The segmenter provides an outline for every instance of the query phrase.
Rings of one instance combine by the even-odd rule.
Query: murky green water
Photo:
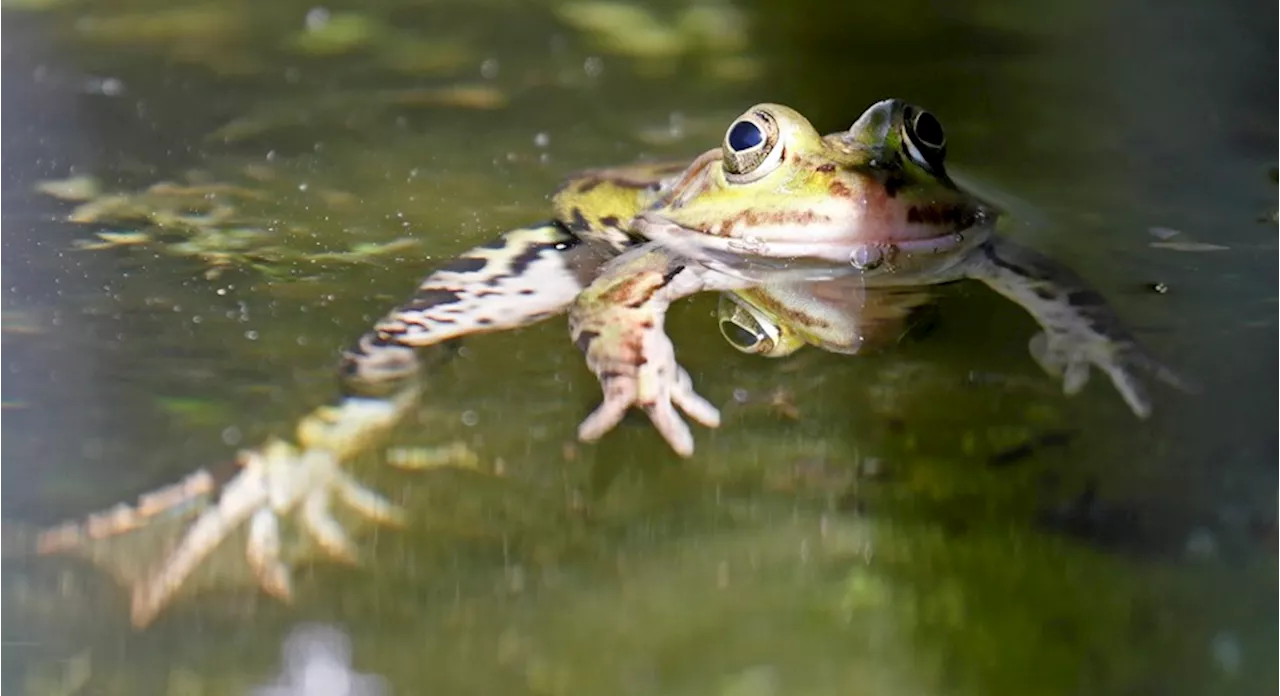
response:
[[[1025,211],[1013,234],[1071,263],[1104,293],[1157,355],[1203,386],[1193,397],[1157,387],[1156,416],[1139,423],[1103,379],[1070,400],[1028,359],[1029,317],[982,287],[964,284],[943,292],[937,329],[889,353],[853,359],[807,351],[780,363],[736,354],[717,335],[707,297],[674,308],[668,328],[702,392],[726,409],[721,429],[697,431],[698,455],[679,462],[648,427],[622,427],[597,446],[575,446],[572,433],[599,395],[561,320],[475,340],[433,376],[419,413],[391,444],[422,447],[463,440],[482,457],[481,470],[404,473],[363,458],[354,473],[412,510],[407,530],[365,532],[360,568],[320,562],[299,567],[291,607],[240,584],[187,595],[142,633],[129,628],[127,592],[75,558],[5,558],[4,683],[34,693],[239,693],[280,673],[280,644],[297,623],[330,622],[351,636],[355,670],[383,675],[396,693],[832,694],[837,693],[1267,694],[1276,681],[1276,247],[1274,3],[830,3],[689,4],[664,1],[617,33],[588,29],[582,4],[501,2],[369,2],[319,10],[305,2],[24,2],[4,4],[4,210],[5,524],[16,530],[100,510],[289,430],[296,417],[336,396],[335,356],[435,264],[506,229],[547,217],[546,197],[563,175],[582,167],[696,153],[714,145],[732,117],[757,100],[791,103],[825,131],[847,126],[870,102],[893,95],[924,104],[944,121],[955,166]],[[104,228],[61,221],[74,206],[34,192],[36,182],[87,173],[114,192],[187,179],[190,171],[255,192],[238,206],[288,257],[211,268],[208,258],[176,254],[166,240],[101,250],[76,249]],[[406,238],[419,245],[356,263],[306,257]],[[1178,240],[1226,247],[1201,253],[1151,247],[1172,230]],[[236,567],[239,541],[217,562]]]

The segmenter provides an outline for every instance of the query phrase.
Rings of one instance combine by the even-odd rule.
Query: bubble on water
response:
[[[1243,658],[1242,651],[1238,638],[1232,632],[1220,632],[1212,638],[1210,646],[1212,656],[1215,663],[1222,671],[1230,675],[1235,675],[1241,670]]]
[[[461,420],[463,424],[470,427],[478,424],[479,418],[478,414],[470,409],[461,413]]]
[[[587,76],[592,78],[600,76],[603,72],[604,68],[603,58],[592,56],[585,59],[583,66],[583,70]]]
[[[550,135],[544,132],[539,132],[534,137],[534,143],[536,147],[545,148],[549,146],[550,142]]]
[[[90,78],[84,82],[84,91],[88,93],[111,97],[120,96],[124,91],[124,84],[119,78],[111,77],[103,78]]]
[[[490,58],[483,60],[480,66],[480,73],[483,78],[488,79],[493,79],[497,77],[499,73],[499,61],[495,58]]]
[[[305,15],[304,24],[308,31],[316,31],[325,27],[329,22],[331,14],[327,8],[318,6],[310,9]]]
[[[221,436],[224,443],[228,446],[234,446],[240,443],[242,436],[240,429],[235,426],[229,426],[222,431]]]
[[[1185,546],[1186,553],[1190,556],[1202,558],[1208,558],[1215,554],[1217,546],[1216,540],[1213,534],[1208,530],[1204,528],[1195,528],[1188,536]]]
[[[249,330],[244,333],[245,338],[252,341],[259,339],[259,333],[255,330]]]

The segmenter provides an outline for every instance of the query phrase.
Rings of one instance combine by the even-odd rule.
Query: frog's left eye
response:
[[[931,113],[908,105],[903,112],[903,142],[911,158],[922,166],[933,171],[942,171],[945,156],[946,142],[945,134],[941,124]]]
[[[723,167],[728,178],[735,183],[745,183],[762,177],[777,166],[782,148],[775,147],[778,140],[779,128],[773,116],[763,109],[746,113],[733,123],[726,133],[723,146]]]

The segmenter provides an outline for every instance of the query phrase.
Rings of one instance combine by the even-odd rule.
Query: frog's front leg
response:
[[[1063,380],[1064,391],[1068,394],[1078,393],[1086,385],[1091,365],[1104,371],[1134,413],[1141,418],[1149,416],[1152,408],[1149,396],[1134,372],[1145,371],[1178,388],[1191,390],[1187,384],[1146,352],[1123,326],[1115,313],[1097,292],[1089,288],[1077,274],[1042,254],[1004,239],[993,237],[979,248],[964,268],[965,275],[982,281],[996,291],[1024,307],[1044,330],[1031,339],[1029,346],[1033,356],[1043,369]]]
[[[585,353],[588,366],[599,379],[604,396],[603,403],[579,425],[579,439],[595,441],[617,425],[631,406],[640,406],[673,449],[682,456],[690,456],[694,449],[692,433],[676,411],[677,406],[693,419],[709,427],[719,426],[719,410],[694,391],[690,376],[675,360],[673,345],[663,329],[665,311],[672,301],[703,290],[727,290],[745,286],[744,281],[719,274],[680,258],[652,243],[629,251],[608,264],[597,279],[580,294],[570,310],[570,331],[575,344]]]

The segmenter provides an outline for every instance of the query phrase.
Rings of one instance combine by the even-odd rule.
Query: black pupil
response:
[[[921,112],[915,122],[914,131],[918,140],[927,145],[933,147],[940,147],[944,141],[944,136],[941,124],[936,118],[927,112]]]
[[[731,128],[728,137],[728,143],[731,149],[739,152],[759,145],[764,139],[761,129],[753,123],[748,121],[740,121]]]
[[[750,348],[758,344],[760,340],[758,336],[737,324],[727,321],[722,321],[721,326],[722,332],[726,339],[736,346],[744,348]]]

